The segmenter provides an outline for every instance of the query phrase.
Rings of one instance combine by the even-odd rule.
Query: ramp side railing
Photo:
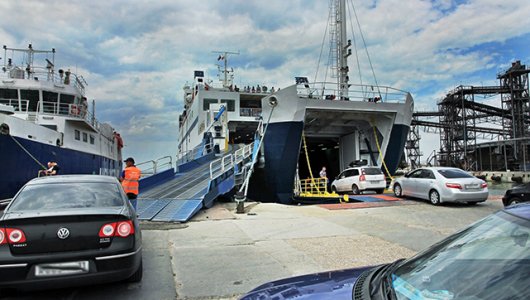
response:
[[[213,161],[210,164],[210,181],[218,177],[227,171],[233,168],[237,164],[241,162],[252,154],[253,144],[255,143],[251,143],[237,150],[234,154],[230,154],[223,156],[223,157]]]
[[[136,167],[140,168],[143,177],[155,174],[161,171],[169,169],[173,167],[172,157],[170,156],[165,156],[155,160],[151,160],[143,162],[136,164]]]

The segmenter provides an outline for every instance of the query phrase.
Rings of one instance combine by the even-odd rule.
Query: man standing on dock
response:
[[[139,180],[141,176],[141,170],[136,167],[134,159],[130,157],[125,160],[126,166],[121,175],[120,179],[123,188],[127,196],[136,211],[137,205],[137,198],[139,191]]]

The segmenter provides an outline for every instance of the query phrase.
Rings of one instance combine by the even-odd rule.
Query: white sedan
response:
[[[395,196],[399,197],[408,196],[429,200],[434,206],[444,202],[458,202],[472,204],[486,201],[489,194],[487,184],[485,181],[471,175],[463,170],[457,168],[443,167],[426,167],[411,171],[402,177],[395,179],[392,186]]]

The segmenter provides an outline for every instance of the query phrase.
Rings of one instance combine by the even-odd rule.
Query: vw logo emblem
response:
[[[57,235],[59,238],[64,240],[64,239],[68,238],[70,233],[68,229],[63,227],[58,230]]]

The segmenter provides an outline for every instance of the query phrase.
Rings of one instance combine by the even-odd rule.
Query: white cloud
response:
[[[0,9],[5,12],[25,12],[21,13],[5,13],[0,20],[0,40],[10,47],[24,47],[30,42],[38,49],[57,48],[57,62],[83,74],[89,84],[87,90],[90,99],[96,99],[98,115],[111,123],[126,136],[126,150],[141,156],[159,146],[173,156],[175,152],[176,137],[178,114],[183,107],[182,86],[191,81],[194,70],[215,70],[216,55],[212,50],[240,51],[240,55],[231,59],[241,64],[236,69],[236,84],[284,87],[293,83],[293,76],[314,77],[327,18],[328,1],[204,1],[199,4],[192,0],[178,1],[82,1],[78,0],[18,1],[0,1]],[[415,96],[417,109],[436,110],[436,101],[459,84],[469,85],[495,81],[495,73],[508,67],[513,59],[529,60],[528,48],[508,48],[508,45],[528,45],[530,37],[530,3],[526,0],[499,1],[489,0],[451,1],[382,0],[378,1],[355,1],[357,13],[379,83],[410,91]],[[361,48],[360,56],[363,81],[373,81],[366,55]],[[356,61],[353,55],[349,59],[352,80],[357,77]],[[156,138],[150,148],[146,146],[146,138]],[[524,39],[525,43],[513,43],[516,38]],[[362,47],[359,32],[355,41]],[[214,78],[216,72],[210,72],[207,77]],[[325,53],[321,60],[328,61]]]

